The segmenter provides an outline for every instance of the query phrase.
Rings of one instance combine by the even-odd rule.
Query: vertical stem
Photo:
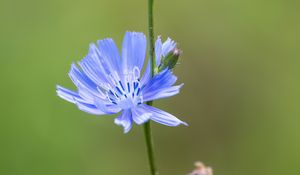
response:
[[[153,144],[151,128],[151,124],[150,121],[149,121],[144,124],[144,129],[145,137],[147,148],[148,158],[149,162],[150,170],[151,175],[158,175],[158,171],[156,167],[154,156]]]
[[[154,75],[154,70],[156,66],[156,61],[154,57],[154,35],[153,18],[153,1],[155,0],[148,0],[148,28],[149,44],[149,57],[151,64],[151,74],[152,78]]]
[[[148,0],[148,26],[149,46],[149,57],[151,65],[151,75],[153,78],[154,74],[154,70],[156,66],[154,54],[154,38],[153,19],[153,1],[155,0]],[[144,124],[144,130],[145,138],[147,149],[149,163],[151,175],[158,175],[158,171],[155,162],[154,155],[153,142],[152,138],[151,125],[150,121],[149,121]],[[149,105],[152,106],[153,102],[154,101],[150,101],[146,103]]]

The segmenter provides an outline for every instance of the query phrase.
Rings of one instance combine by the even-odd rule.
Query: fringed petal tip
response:
[[[125,32],[125,36],[127,34],[133,35],[137,35],[144,36],[146,35],[142,32],[132,31],[129,31],[129,30]]]
[[[144,111],[145,112],[150,113],[152,114],[151,119],[152,120],[158,123],[168,126],[177,126],[181,124],[185,125],[185,126],[189,125],[187,123],[180,120],[171,114],[168,113],[164,111],[154,107],[145,104],[141,105],[141,109],[143,109]]]
[[[182,84],[178,85],[179,87],[180,90],[184,85],[184,83],[180,83]]]
[[[123,132],[126,134],[127,133],[131,130],[132,126],[132,118],[130,110],[124,110],[120,116],[114,119],[114,122],[115,124],[123,127]]]
[[[189,125],[188,123],[182,121],[181,124],[186,126],[190,126]]]
[[[123,128],[123,133],[126,134],[130,131],[132,126],[130,127],[126,127],[126,125],[121,122],[123,121],[120,121],[116,118],[114,121],[115,124],[119,126],[122,126]]]
[[[56,94],[61,98],[72,103],[75,103],[75,99],[78,98],[80,98],[80,96],[75,92],[71,90],[65,88],[59,85],[56,85]]]

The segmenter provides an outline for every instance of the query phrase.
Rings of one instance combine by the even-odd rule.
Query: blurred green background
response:
[[[194,161],[200,160],[213,167],[216,175],[293,175],[300,174],[300,68],[300,1],[282,0],[265,1],[257,0],[231,0],[227,1],[195,0],[156,0],[155,5],[155,33],[165,39],[169,36],[177,41],[184,53],[175,71],[179,78],[185,85],[180,94],[172,98],[158,101],[154,104],[188,122],[191,126],[174,128],[153,124],[157,159],[161,175],[184,175],[192,170]],[[87,52],[89,43],[105,37],[112,37],[120,47],[125,30],[147,32],[147,0],[50,0],[0,0],[0,76],[1,80],[0,95],[1,116],[0,127],[0,175],[116,175],[148,175],[148,170],[142,126],[135,126],[129,134],[124,135],[121,127],[115,125],[111,116],[96,117],[80,111],[73,105],[56,97],[55,85],[60,84],[70,88],[74,88],[67,75],[71,63],[81,59]]]

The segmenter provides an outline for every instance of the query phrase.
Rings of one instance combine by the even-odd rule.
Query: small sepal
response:
[[[169,69],[173,69],[176,65],[178,61],[179,57],[182,53],[182,51],[180,49],[176,48],[174,50],[169,53],[164,57],[162,57],[161,61],[157,69],[158,69],[157,72],[159,72],[167,68]]]

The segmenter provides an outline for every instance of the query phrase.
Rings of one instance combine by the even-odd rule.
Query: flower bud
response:
[[[180,55],[182,54],[182,51],[180,49],[176,48],[174,50],[169,53],[164,57],[162,57],[160,64],[158,67],[158,72],[159,72],[167,68],[169,69],[173,69],[177,63],[178,60]]]
[[[196,169],[191,173],[187,175],[213,175],[213,172],[211,167],[209,167],[205,166],[202,162],[196,162],[195,165]]]

